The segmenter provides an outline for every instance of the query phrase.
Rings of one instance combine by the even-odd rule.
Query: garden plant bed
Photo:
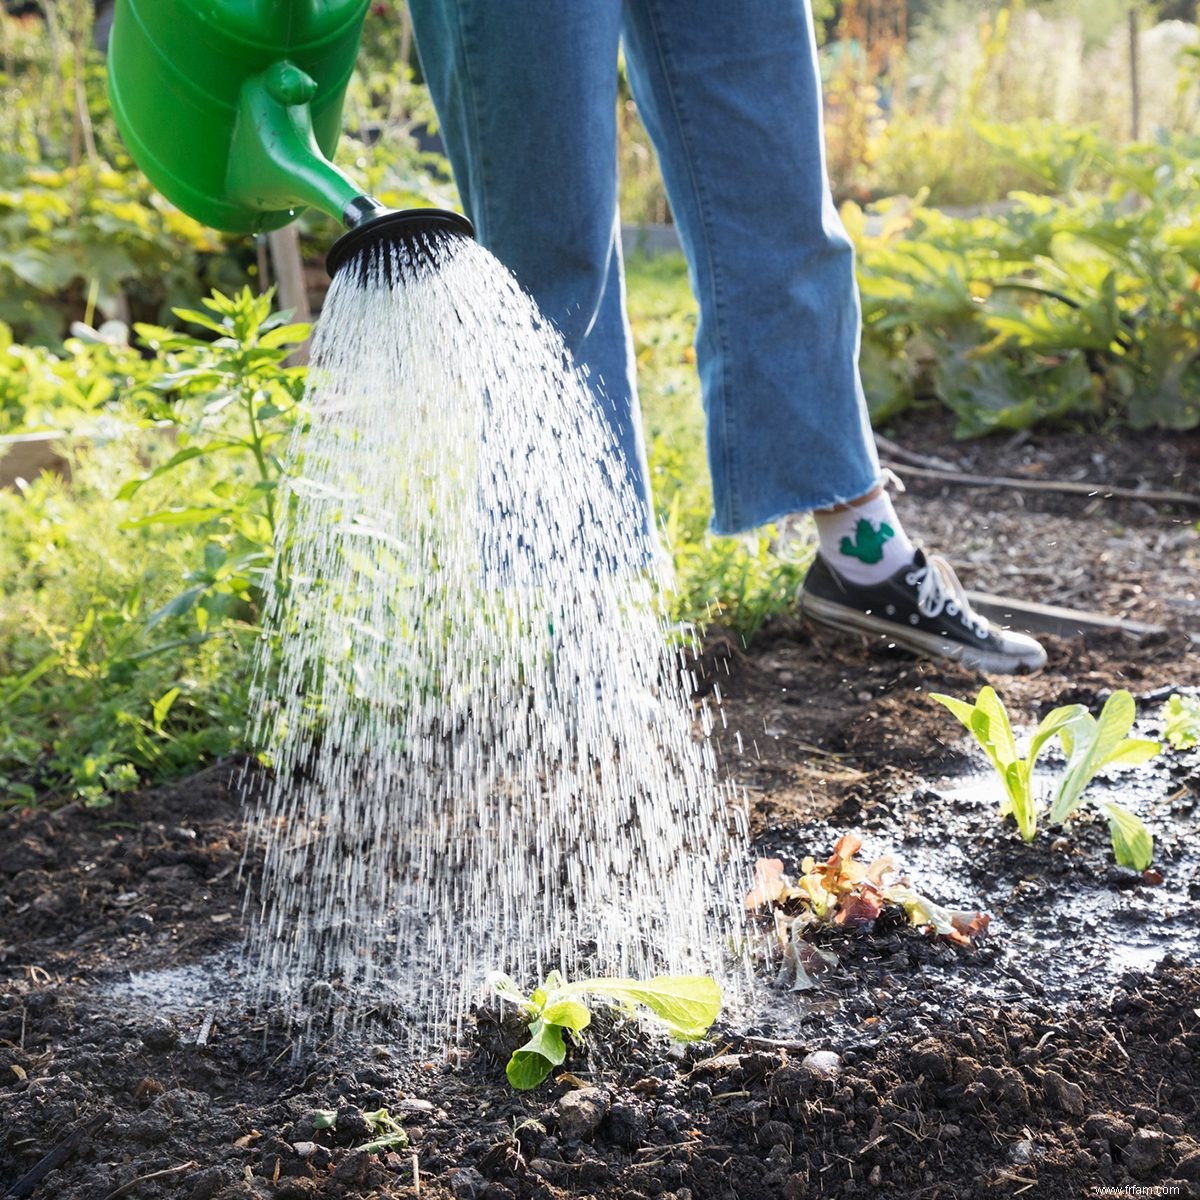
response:
[[[1200,752],[1169,753],[1142,770],[1096,781],[1148,820],[1162,884],[1114,866],[1105,826],[1087,810],[1063,832],[1045,828],[1030,847],[996,817],[997,794],[977,751],[928,692],[974,696],[978,678],[783,619],[770,623],[751,647],[710,630],[705,669],[722,683],[728,722],[718,753],[747,790],[758,854],[779,856],[794,875],[804,854],[825,857],[841,832],[861,832],[868,854],[892,852],[920,890],[953,907],[984,907],[992,916],[990,936],[975,950],[958,949],[882,921],[872,935],[823,935],[840,960],[814,993],[775,991],[767,968],[741,1008],[726,1012],[707,1041],[679,1051],[626,1025],[602,1024],[540,1091],[518,1095],[506,1086],[502,1065],[519,1032],[485,1013],[456,1054],[412,1060],[400,1029],[379,1023],[361,1037],[301,1048],[244,1012],[239,1002],[241,816],[232,762],[105,810],[9,811],[0,816],[0,1079],[6,1116],[0,1136],[0,1185],[40,1200],[416,1196],[443,1197],[832,1197],[1079,1196],[1098,1186],[1177,1184],[1184,1196],[1200,1187],[1200,935],[1200,844],[1195,836]],[[1195,685],[1200,659],[1185,605],[1196,540],[1184,518],[1121,505],[1089,518],[1061,506],[929,491],[900,499],[906,522],[945,545],[944,529],[960,530],[968,584],[997,590],[1009,567],[1045,572],[1019,594],[1052,601],[1083,579],[1087,605],[1165,625],[1166,633],[1138,640],[1118,633],[1049,640],[1050,662],[1039,675],[995,681],[1016,721],[1027,727],[1054,705],[1080,700],[1095,710],[1108,690],[1125,686],[1138,697],[1141,732],[1151,732],[1165,689]],[[363,1114],[385,1107],[402,1122],[411,1144],[370,1155],[357,1149],[375,1138]],[[18,1183],[57,1149],[59,1162],[25,1187]],[[317,1110],[337,1110],[334,1130],[314,1130]],[[838,1054],[836,1074],[820,1060],[804,1062],[814,1049]]]

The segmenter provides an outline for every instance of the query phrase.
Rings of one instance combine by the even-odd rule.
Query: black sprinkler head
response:
[[[324,264],[331,279],[347,264],[357,263],[365,273],[370,259],[369,250],[374,246],[403,243],[413,256],[437,267],[437,248],[450,236],[474,238],[474,227],[466,217],[453,211],[434,208],[390,210],[367,196],[349,204],[343,217],[350,230],[340,237],[329,250]]]

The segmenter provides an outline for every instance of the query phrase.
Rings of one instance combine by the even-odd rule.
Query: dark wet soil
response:
[[[980,680],[855,639],[839,640],[784,619],[769,627],[750,652],[713,633],[706,662],[727,698],[722,760],[748,790],[759,853],[779,855],[794,875],[804,854],[826,855],[839,832],[859,830],[870,853],[892,852],[919,888],[951,906],[987,908],[993,935],[976,950],[960,950],[888,921],[871,933],[828,938],[840,961],[816,992],[775,991],[765,969],[748,1011],[729,1017],[705,1042],[678,1049],[626,1024],[599,1027],[542,1090],[521,1096],[507,1089],[502,1063],[516,1033],[483,1012],[459,1050],[416,1061],[401,1051],[400,1030],[377,1024],[363,1037],[300,1047],[238,1007],[240,815],[231,763],[103,812],[0,813],[0,1188],[39,1200],[453,1197],[738,1200],[813,1197],[1081,1197],[1106,1187],[1200,1196],[1200,840],[1197,836],[1200,754],[1172,752],[1150,768],[1104,778],[1097,786],[1133,807],[1153,828],[1160,882],[1115,867],[1104,824],[1089,814],[1027,846],[995,816],[996,799],[977,755],[927,692],[975,693]],[[1150,735],[1163,690],[1200,682],[1200,658],[1185,605],[1154,608],[1166,632],[1140,641],[1116,634],[1050,642],[1050,664],[1038,675],[997,682],[1016,721],[1028,725],[1055,704],[1078,700],[1097,706],[1111,688],[1129,687]],[[958,524],[982,539],[986,524],[1019,519],[997,499],[981,518],[955,499],[926,500],[930,529]],[[364,1150],[377,1136],[367,1115],[383,1107],[402,1123],[408,1144]],[[1087,534],[1058,552],[1056,570],[1097,569]],[[1162,571],[1178,571],[1179,549],[1165,544]]]

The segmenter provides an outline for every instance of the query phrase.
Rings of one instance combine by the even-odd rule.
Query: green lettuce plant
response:
[[[1080,704],[1064,706],[1053,710],[1038,724],[1025,756],[1019,755],[1006,709],[993,687],[984,686],[973,705],[941,693],[931,697],[946,706],[975,737],[1004,784],[1005,792],[1000,809],[1001,817],[1013,815],[1024,841],[1031,842],[1036,835],[1039,803],[1033,785],[1033,770],[1040,752],[1053,737],[1087,712]]]
[[[1106,767],[1140,765],[1159,753],[1161,746],[1157,741],[1127,737],[1136,717],[1135,703],[1129,691],[1119,690],[1109,696],[1098,719],[1086,712],[1059,731],[1063,748],[1068,757],[1068,765],[1051,807],[1050,820],[1061,825],[1079,807],[1084,790],[1097,772]],[[1109,820],[1113,849],[1119,864],[1141,870],[1149,866],[1153,853],[1153,839],[1143,823],[1120,804],[1107,800],[1100,803]]]
[[[1110,695],[1097,719],[1081,704],[1056,707],[1038,724],[1024,756],[1019,755],[1006,708],[992,687],[984,686],[973,704],[940,693],[931,696],[948,708],[979,743],[1005,786],[1000,811],[1002,817],[1012,814],[1025,841],[1031,843],[1037,831],[1040,797],[1034,785],[1033,770],[1040,751],[1057,735],[1068,759],[1067,767],[1055,793],[1048,819],[1061,826],[1076,810],[1090,781],[1103,768],[1140,765],[1156,755],[1162,749],[1157,741],[1127,737],[1137,713],[1131,693],[1122,689]],[[1153,838],[1141,820],[1115,801],[1105,800],[1099,803],[1108,818],[1114,853],[1118,864],[1144,871],[1153,857]]]
[[[567,982],[559,972],[551,971],[542,984],[527,998],[508,975],[493,973],[489,981],[497,997],[518,1006],[528,1018],[530,1039],[514,1051],[505,1069],[508,1080],[516,1090],[530,1090],[541,1084],[552,1070],[566,1059],[565,1031],[580,1034],[591,1023],[591,1011],[580,997],[598,996],[632,1013],[639,1005],[650,1010],[662,1023],[673,1038],[682,1041],[698,1040],[706,1034],[721,1009],[721,990],[716,981],[709,976],[658,976],[644,982],[628,978],[596,978]]]
[[[1196,748],[1200,743],[1200,696],[1191,695],[1185,696],[1177,693],[1170,696],[1163,706],[1161,716],[1166,741],[1176,750],[1184,750]]]

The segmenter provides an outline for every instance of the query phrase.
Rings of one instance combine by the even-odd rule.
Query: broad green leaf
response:
[[[971,720],[975,710],[974,705],[945,694],[931,693],[930,698],[939,702],[949,709],[968,731],[972,731]]]
[[[531,1090],[539,1086],[553,1070],[555,1064],[539,1054],[517,1049],[511,1056],[506,1068],[506,1077],[513,1088],[519,1090]]]
[[[520,1090],[529,1090],[542,1082],[554,1067],[561,1064],[565,1059],[566,1050],[561,1027],[550,1024],[539,1018],[530,1023],[530,1040],[513,1053],[506,1068],[506,1075],[511,1085]]]
[[[566,1028],[574,1032],[580,1032],[590,1024],[591,1015],[587,1007],[578,1001],[570,999],[556,1000],[552,998],[542,1012],[542,1019],[549,1024]]]
[[[1131,766],[1140,765],[1157,756],[1162,748],[1159,742],[1147,739],[1126,739],[1105,757],[1101,766]]]
[[[311,325],[307,323],[295,323],[276,327],[258,338],[258,345],[263,348],[270,349],[281,348],[285,346],[298,344],[307,338],[311,330]]]
[[[1136,707],[1131,694],[1123,689],[1113,693],[1106,702],[1098,719],[1079,719],[1064,726],[1060,733],[1066,747],[1070,747],[1070,761],[1052,806],[1050,819],[1057,824],[1065,821],[1080,803],[1084,789],[1112,755],[1112,765],[1118,765],[1117,757],[1136,716]],[[1146,761],[1135,757],[1141,751],[1132,751],[1135,761]]]
[[[1047,714],[1039,724],[1031,740],[1027,756],[1032,767],[1044,746],[1057,735],[1061,736],[1064,729],[1088,712],[1082,704],[1073,704],[1056,708]]]
[[[994,748],[995,757],[1001,766],[1005,767],[1017,757],[1016,746],[1007,712],[1000,698],[991,686],[986,686],[981,689],[976,701],[976,709],[986,715],[988,722],[990,743]]]
[[[1103,806],[1108,815],[1113,850],[1118,864],[1140,871],[1148,867],[1153,857],[1153,838],[1142,821],[1119,804],[1108,802]]]
[[[605,996],[627,1005],[643,1004],[663,1021],[672,1035],[680,1040],[694,1040],[705,1035],[718,1015],[721,1003],[721,991],[717,982],[708,976],[658,976],[646,982],[623,978],[601,978],[579,981],[567,985],[559,991],[571,994],[591,994]]]

